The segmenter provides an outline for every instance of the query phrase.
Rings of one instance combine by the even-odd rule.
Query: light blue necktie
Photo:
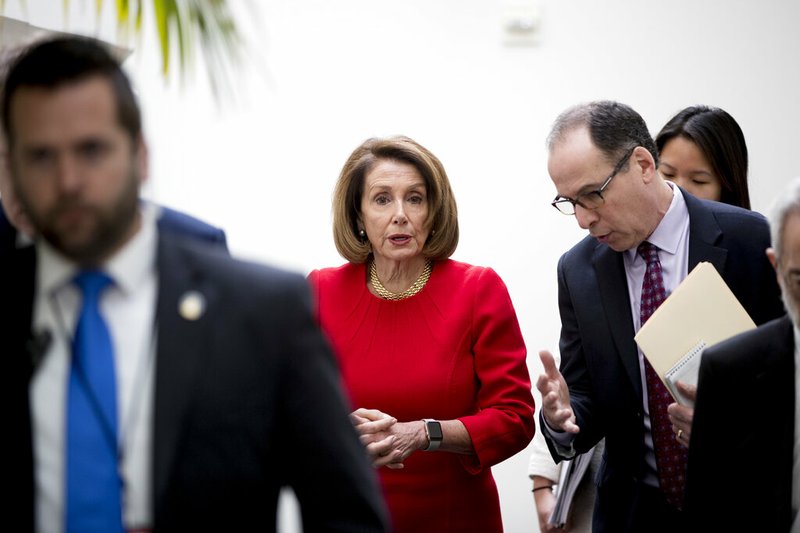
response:
[[[100,293],[114,282],[101,271],[83,271],[77,275],[74,281],[84,295],[72,348],[72,363],[69,377],[67,417],[66,502],[66,533],[119,533],[123,532],[121,499],[122,483],[119,473],[117,437],[118,433],[116,381],[114,366],[113,346],[109,331],[99,309]]]

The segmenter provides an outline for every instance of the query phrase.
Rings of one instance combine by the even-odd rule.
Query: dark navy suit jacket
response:
[[[227,251],[227,244],[225,232],[220,228],[208,224],[201,220],[184,213],[162,206],[160,212],[158,219],[159,230],[196,239],[200,241],[220,246]]]
[[[785,316],[706,349],[702,357],[697,400],[692,429],[687,478],[687,508],[695,531],[754,531],[789,532],[792,522],[793,447],[795,435],[795,345],[793,325],[789,317]]]
[[[16,247],[17,236],[17,232],[8,219],[2,206],[0,203],[0,258],[4,252],[12,250]]]
[[[561,371],[569,387],[571,404],[581,431],[573,441],[577,453],[584,453],[605,437],[605,452],[596,480],[598,488],[594,517],[594,531],[629,532],[631,522],[636,514],[645,466],[643,395],[639,361],[622,253],[615,251],[591,237],[586,237],[561,257],[558,266],[559,304],[562,325],[560,343]],[[700,200],[682,191],[690,217],[689,272],[702,260],[712,263],[755,322],[761,324],[784,313],[774,272],[765,254],[770,238],[766,219],[758,213],[720,203]],[[548,439],[551,454],[557,462],[564,459]]]
[[[309,286],[303,276],[233,259],[220,249],[160,229],[156,263],[159,281],[156,305],[158,336],[156,347],[152,463],[153,531],[275,531],[277,502],[282,486],[290,486],[298,498],[305,531],[385,532],[385,511],[378,482],[349,419],[336,362],[323,336],[313,319]],[[0,405],[8,460],[2,479],[12,489],[4,504],[4,518],[19,531],[34,531],[34,466],[28,387],[35,369],[30,340],[36,257],[34,246],[14,250],[0,261],[0,280],[14,282],[4,284],[1,305],[3,371],[0,375]],[[190,320],[179,313],[182,297],[190,292],[202,294],[206,305],[200,318]]]

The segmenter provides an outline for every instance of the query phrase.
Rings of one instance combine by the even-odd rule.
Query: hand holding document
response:
[[[756,326],[712,264],[701,261],[652,315],[635,336],[636,341],[643,353],[678,403],[692,407],[692,402],[679,393],[675,384],[680,381],[693,385],[697,385],[701,354],[705,348]]]

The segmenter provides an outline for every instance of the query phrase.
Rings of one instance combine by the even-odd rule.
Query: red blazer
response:
[[[419,294],[401,301],[385,301],[368,292],[365,264],[352,264],[311,272],[310,279],[317,295],[319,321],[332,342],[353,407],[376,408],[405,422],[425,418],[461,420],[469,432],[476,455],[415,452],[405,461],[403,470],[380,469],[381,480],[396,531],[502,531],[497,490],[489,468],[520,451],[530,442],[534,431],[534,406],[526,360],[526,349],[506,286],[493,270],[448,260],[435,263],[430,280]]]

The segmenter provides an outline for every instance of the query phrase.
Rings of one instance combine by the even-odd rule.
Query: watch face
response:
[[[440,441],[443,439],[443,435],[441,427],[441,423],[437,421],[426,421],[428,433],[430,441]]]

